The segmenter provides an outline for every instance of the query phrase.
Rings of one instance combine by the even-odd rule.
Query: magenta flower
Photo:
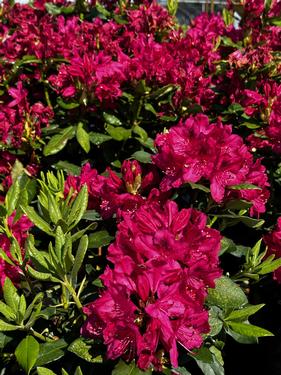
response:
[[[99,175],[96,169],[91,169],[89,162],[82,167],[80,176],[68,176],[65,185],[65,193],[68,194],[71,187],[75,196],[84,184],[87,184],[89,195],[89,208],[94,209],[101,213],[103,219],[110,218],[114,214],[128,211],[129,212],[135,211],[140,205],[144,204],[145,200],[144,195],[148,193],[149,197],[153,200],[156,193],[152,188],[158,184],[159,177],[156,171],[155,167],[144,168],[143,172],[140,165],[137,161],[127,161],[125,160],[122,165],[122,179],[108,167],[107,172],[107,176]]]
[[[279,217],[277,221],[276,227],[270,233],[266,234],[263,238],[265,243],[268,248],[267,251],[267,255],[275,255],[276,259],[281,257],[281,217]],[[275,280],[279,283],[281,283],[281,267],[278,268],[278,269],[274,271],[273,276]]]
[[[255,164],[252,155],[248,150],[241,137],[232,133],[232,128],[228,125],[223,125],[219,122],[216,124],[210,124],[207,116],[200,114],[186,120],[173,127],[167,132],[156,137],[156,145],[158,149],[158,154],[153,157],[153,162],[163,171],[165,175],[160,185],[161,190],[167,191],[172,188],[176,188],[187,182],[195,183],[208,181],[210,185],[211,196],[217,203],[221,203],[233,197],[232,186],[242,184],[256,183],[260,189],[251,194],[251,189],[246,193],[242,194],[244,199],[248,200],[253,203],[261,193],[263,197],[252,212],[264,212],[265,208],[264,206],[268,196],[266,188],[268,185],[265,168],[261,165],[259,159]]]
[[[178,344],[189,350],[200,347],[202,343],[202,334],[209,331],[208,314],[204,307],[207,288],[214,286],[214,280],[221,275],[218,258],[221,237],[219,232],[206,226],[206,215],[190,208],[179,211],[175,202],[168,200],[164,206],[154,202],[142,206],[133,214],[124,214],[124,219],[119,225],[115,243],[109,247],[108,258],[114,265],[114,269],[107,268],[102,278],[106,288],[100,298],[86,306],[84,310],[88,318],[82,329],[82,334],[92,337],[102,337],[107,347],[107,356],[112,359],[120,357],[130,360],[136,358],[139,368],[146,369],[152,366],[159,371],[162,367],[162,355],[168,356],[173,367],[178,367]]]
[[[12,234],[18,242],[24,254],[24,246],[25,240],[28,235],[28,231],[34,224],[23,214],[15,223],[14,220],[16,212],[14,212],[8,219],[8,225],[10,230]],[[16,264],[15,266],[9,264],[0,256],[0,282],[3,287],[3,285],[7,276],[15,283],[19,282],[22,272],[20,268]],[[0,234],[0,247],[11,259],[15,264],[18,263],[11,256],[10,251],[10,247],[11,243],[9,239],[6,234]]]

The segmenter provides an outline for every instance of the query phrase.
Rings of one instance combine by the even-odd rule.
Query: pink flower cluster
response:
[[[158,185],[159,181],[159,177],[156,168],[152,166],[143,171],[140,165],[137,161],[131,161],[125,160],[122,165],[122,179],[108,167],[106,171],[106,175],[100,175],[96,169],[92,169],[89,163],[85,164],[82,168],[80,176],[68,176],[65,185],[65,195],[72,189],[74,196],[78,193],[83,185],[86,184],[88,188],[89,198],[89,203],[88,208],[97,210],[105,220],[113,215],[125,211],[133,211],[145,202],[145,193],[149,193],[149,199],[152,200],[154,196],[159,196],[158,192],[153,187]]]
[[[142,369],[153,367],[157,370],[161,370],[165,355],[169,353],[170,362],[174,367],[178,367],[178,344],[188,350],[200,347],[203,341],[202,334],[209,332],[208,314],[204,307],[204,302],[208,287],[214,287],[214,280],[221,275],[218,258],[221,237],[219,232],[206,226],[207,216],[194,209],[178,209],[176,202],[168,201],[163,205],[155,201],[147,205],[143,205],[133,214],[124,214],[124,219],[119,225],[115,243],[110,246],[108,252],[108,260],[114,264],[114,269],[107,268],[102,278],[106,289],[97,300],[84,307],[84,311],[88,318],[82,329],[82,334],[89,337],[102,337],[107,347],[108,358],[113,359],[121,357],[127,360],[137,359],[138,366]]]
[[[265,212],[265,204],[269,196],[268,185],[265,167],[261,165],[261,159],[254,161],[252,155],[248,150],[241,137],[232,133],[231,125],[224,125],[220,122],[210,124],[207,116],[199,114],[171,127],[169,131],[157,135],[155,143],[159,151],[153,158],[153,163],[162,170],[165,175],[160,185],[160,189],[164,191],[179,187],[185,183],[196,183],[209,184],[212,198],[219,204],[234,198],[243,199],[252,203],[251,215]],[[243,188],[243,184],[256,185],[257,188]],[[231,189],[236,185],[242,185],[237,190]]]
[[[32,226],[33,228],[33,223],[23,214],[18,220],[14,221],[15,215],[15,211],[8,219],[8,226],[10,231],[12,235],[18,242],[24,253],[24,244],[26,237],[27,239],[28,231]],[[20,268],[16,265],[15,266],[8,263],[0,256],[0,285],[4,284],[6,277],[8,277],[15,283],[19,281],[22,272]],[[10,251],[11,242],[7,235],[0,233],[0,247],[13,262],[14,264],[18,263],[12,257]]]
[[[263,237],[265,243],[268,248],[267,251],[267,255],[275,255],[276,259],[281,257],[281,217],[279,217],[277,221],[277,223],[275,229]],[[278,269],[274,271],[273,276],[274,274],[274,279],[279,283],[281,283],[281,267],[278,268]]]

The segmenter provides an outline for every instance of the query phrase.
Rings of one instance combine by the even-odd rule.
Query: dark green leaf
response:
[[[91,142],[97,146],[101,145],[103,143],[112,139],[112,137],[108,135],[101,133],[94,132],[90,132],[89,135],[90,142]]]
[[[7,211],[7,215],[10,216],[17,206],[18,198],[19,200],[20,190],[19,182],[17,179],[10,188],[5,198],[5,204]]]
[[[50,140],[47,145],[45,145],[43,153],[44,153],[44,156],[47,156],[55,154],[62,150],[66,145],[68,141],[74,137],[75,133],[75,128],[74,126],[70,126],[62,131],[62,132],[53,136]]]
[[[106,123],[114,126],[122,126],[122,122],[114,115],[104,112],[103,111],[103,116]]]
[[[64,356],[65,352],[65,350],[64,349],[69,345],[62,339],[53,342],[40,344],[40,349],[38,357],[36,362],[36,366],[41,366],[45,365],[49,363],[52,363],[57,360]]]
[[[62,98],[58,97],[57,100],[57,102],[61,108],[68,110],[74,109],[80,106],[80,103],[76,102],[64,102]]]
[[[221,307],[222,309],[226,311],[240,308],[248,302],[247,298],[245,294],[242,289],[229,278],[225,276],[223,276],[215,281],[216,285],[215,289],[209,288],[208,293],[207,301],[208,305]]]
[[[47,222],[40,216],[37,213],[34,209],[33,207],[28,207],[30,206],[24,207],[21,206],[22,211],[24,212],[33,223],[36,226],[44,232],[52,236],[54,236],[54,234],[51,228]]]
[[[13,340],[13,338],[9,336],[2,332],[0,332],[0,350],[2,350],[7,344]]]
[[[138,368],[135,364],[134,361],[128,364],[121,360],[120,360],[112,372],[112,375],[147,375],[152,373],[152,371],[151,370],[143,371]]]
[[[208,321],[210,326],[210,330],[209,334],[210,336],[214,336],[218,335],[220,331],[221,331],[223,326],[223,322],[220,317],[221,311],[217,306],[212,306],[209,311],[209,317]]]
[[[82,338],[78,338],[69,345],[68,350],[88,362],[95,363],[102,363],[103,361],[101,356],[97,356],[95,357],[90,354],[90,351],[92,346],[86,342],[88,341]]]
[[[74,202],[68,217],[67,222],[69,226],[70,224],[72,228],[73,227],[78,224],[79,220],[80,221],[84,214],[87,208],[88,202],[88,189],[86,184],[84,184]]]
[[[97,211],[93,210],[87,210],[84,214],[82,218],[83,219],[91,221],[98,221],[102,220],[101,216],[100,215]]]
[[[37,371],[38,375],[56,375],[53,371],[47,368],[41,367],[37,367]]]
[[[15,351],[15,355],[18,362],[20,366],[24,369],[28,375],[35,364],[39,353],[39,344],[34,337],[30,336],[28,336],[20,342]]]
[[[5,302],[12,310],[16,315],[18,312],[20,302],[20,298],[17,292],[17,290],[15,286],[13,284],[11,280],[7,277],[6,278],[3,287],[3,294]]]
[[[131,136],[131,129],[126,129],[122,127],[115,127],[111,125],[107,125],[105,128],[109,135],[114,139],[118,141],[121,141],[129,139]]]
[[[78,142],[85,152],[88,153],[90,150],[90,140],[89,135],[85,129],[83,127],[83,123],[80,122],[77,127],[76,133],[76,137]]]
[[[176,375],[193,375],[190,372],[183,367],[179,367],[171,369],[173,370],[173,375],[175,374]]]
[[[201,184],[194,183],[190,182],[188,182],[188,186],[189,184],[192,189],[196,189],[201,190],[207,193],[211,192],[210,191],[210,189]]]
[[[48,13],[52,15],[57,15],[61,14],[61,12],[60,7],[59,7],[52,3],[45,3],[45,7]]]
[[[106,230],[102,230],[94,233],[91,233],[89,236],[89,242],[88,247],[91,248],[98,248],[100,247],[109,245],[114,238],[110,235],[109,234]]]
[[[59,161],[58,163],[54,164],[54,166],[56,169],[65,171],[68,175],[69,174],[77,176],[80,175],[81,171],[81,168],[78,166],[74,164],[70,163],[66,161]]]
[[[131,159],[132,158],[142,163],[151,163],[151,154],[147,153],[149,152],[141,151],[136,151],[131,155]]]
[[[77,278],[78,273],[83,263],[84,258],[87,250],[88,248],[88,236],[86,235],[84,235],[80,240],[78,248],[74,261],[73,267],[71,273],[71,281],[73,286],[76,286]]]
[[[16,318],[16,314],[12,308],[6,304],[4,302],[0,301],[0,312],[6,319],[10,321],[14,321]]]
[[[273,18],[269,18],[268,20],[271,25],[277,26],[281,26],[281,17],[271,17]]]
[[[202,371],[204,375],[224,375],[224,370],[223,366],[219,363],[215,356],[213,355],[212,361],[211,363],[207,363],[199,360],[196,360],[197,364]]]

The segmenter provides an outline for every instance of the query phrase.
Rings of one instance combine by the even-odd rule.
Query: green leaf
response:
[[[96,145],[97,146],[101,145],[103,143],[112,139],[112,137],[108,135],[101,133],[94,132],[90,132],[89,134],[89,138],[90,142]]]
[[[228,10],[225,8],[223,8],[222,14],[225,25],[228,26],[232,24],[233,24],[234,20],[233,14]]]
[[[27,308],[24,315],[23,319],[25,320],[29,318],[34,308],[41,302],[42,302],[43,296],[44,298],[44,293],[40,292],[36,294],[36,295],[29,306]]]
[[[54,165],[54,166],[56,169],[65,171],[68,175],[69,174],[77,176],[80,175],[81,171],[81,168],[78,166],[74,164],[70,163],[67,161],[60,161],[55,164]]]
[[[221,308],[226,311],[240,308],[248,302],[247,298],[245,294],[242,289],[229,278],[225,276],[220,277],[222,278],[217,279],[215,283],[217,287],[213,288],[209,288],[208,291],[207,303],[211,306],[217,306]]]
[[[235,341],[241,344],[251,345],[258,344],[258,339],[257,337],[249,336],[242,335],[235,332],[228,327],[227,330],[227,334],[231,336]]]
[[[230,328],[235,332],[241,335],[249,336],[254,337],[259,337],[274,336],[271,332],[267,330],[257,326],[245,323],[231,322],[227,323]]]
[[[192,375],[188,370],[183,367],[179,367],[171,369],[173,370],[173,374],[178,375]]]
[[[13,340],[13,337],[7,336],[9,335],[2,333],[4,332],[0,332],[0,349],[3,349],[7,344]]]
[[[52,3],[46,3],[44,4],[46,9],[49,14],[53,15],[57,15],[61,14],[61,12],[60,7],[59,7]]]
[[[0,319],[0,332],[3,331],[1,332],[9,331],[13,331],[18,329],[22,329],[22,326],[14,325],[7,323],[4,321]]]
[[[0,301],[0,312],[6,319],[10,321],[14,321],[16,318],[16,314],[12,308],[4,303],[5,302]]]
[[[82,218],[82,219],[90,221],[98,221],[102,220],[101,216],[100,215],[97,211],[93,210],[89,210],[85,211],[85,212]]]
[[[89,242],[88,247],[91,248],[97,248],[109,245],[114,238],[110,235],[109,234],[106,230],[102,230],[94,233],[91,233],[89,236]]]
[[[131,155],[131,159],[132,158],[142,163],[151,163],[151,154],[147,152],[143,151],[136,151]]]
[[[41,367],[37,367],[37,371],[38,375],[56,375],[53,371],[47,368]]]
[[[215,336],[219,334],[222,329],[223,325],[223,322],[221,318],[220,317],[221,309],[220,309],[216,306],[212,306],[209,311],[209,317],[208,321],[210,326],[210,331],[208,334],[211,336]]]
[[[192,189],[196,189],[201,190],[207,193],[211,192],[210,191],[210,189],[201,184],[194,183],[190,182],[188,182],[188,186],[189,184]]]
[[[150,112],[154,114],[155,115],[157,115],[157,112],[154,108],[151,103],[145,103],[144,108],[145,106],[145,110]]]
[[[85,152],[88,153],[90,150],[90,141],[89,134],[88,134],[83,127],[83,123],[79,122],[76,131],[76,137],[78,142]]]
[[[114,126],[122,126],[122,122],[114,115],[104,112],[103,111],[103,116],[106,123]]]
[[[69,345],[68,350],[88,362],[95,363],[102,363],[103,361],[102,357],[100,356],[94,357],[90,354],[89,350],[90,351],[92,347],[89,343],[88,345],[86,340],[82,338],[78,338]]]
[[[86,184],[84,184],[74,202],[68,217],[67,222],[68,225],[71,225],[71,229],[72,228],[77,225],[83,216],[87,208],[88,202],[88,189]]]
[[[80,106],[80,103],[76,102],[65,102],[62,98],[58,97],[57,100],[57,102],[61,108],[68,110],[74,109]]]
[[[80,367],[81,366],[78,366],[75,371],[74,375],[83,375],[82,371]]]
[[[264,3],[264,7],[266,12],[268,12],[270,9],[272,2],[272,0],[265,0]]]
[[[102,5],[98,2],[96,2],[95,6],[98,12],[106,18],[107,18],[111,16],[111,13]]]
[[[62,339],[53,342],[40,344],[40,349],[38,357],[36,362],[36,366],[40,366],[45,365],[49,363],[52,363],[65,355],[65,351],[64,349],[68,346],[67,342]]]
[[[224,320],[227,321],[240,320],[244,321],[245,320],[250,316],[254,314],[258,311],[263,307],[266,306],[263,304],[257,304],[259,305],[255,305],[247,306],[239,310],[232,311]]]
[[[12,310],[17,315],[20,302],[20,298],[17,292],[17,290],[15,286],[13,284],[11,280],[7,277],[6,278],[3,287],[3,293],[4,299],[6,303]]]
[[[10,188],[5,198],[5,204],[7,211],[7,215],[10,216],[13,212],[17,206],[17,204],[20,194],[20,189],[19,182],[17,179]]]
[[[0,258],[1,258],[7,263],[11,265],[15,266],[15,264],[13,262],[4,251],[4,250],[0,248]]]
[[[74,126],[70,126],[65,129],[60,133],[53,136],[50,140],[47,145],[45,145],[43,152],[44,156],[48,156],[56,154],[64,148],[69,140],[73,138],[75,134],[75,128]]]
[[[37,213],[34,209],[33,207],[27,206],[25,207],[21,206],[22,211],[24,212],[33,223],[36,226],[44,232],[50,235],[50,236],[54,236],[54,233],[48,223],[40,216]]]
[[[131,129],[126,129],[122,127],[115,127],[111,125],[107,125],[105,128],[109,135],[114,139],[118,141],[121,141],[129,139],[131,136]]]
[[[147,140],[148,136],[147,132],[141,127],[137,125],[132,128],[133,132],[133,133],[137,134],[140,138],[137,138],[140,140],[144,142]]]
[[[203,346],[203,347],[199,348],[201,349],[195,350],[193,351],[192,356],[194,359],[207,363],[211,363],[213,358],[212,355],[212,354],[209,349]]]
[[[60,280],[54,277],[49,273],[41,272],[37,271],[30,266],[28,264],[27,269],[27,271],[32,278],[33,276],[33,278],[41,281],[45,281],[60,282]]]
[[[73,286],[76,286],[77,278],[78,273],[83,263],[84,258],[88,248],[88,237],[87,235],[83,235],[83,236],[80,240],[78,248],[74,261],[73,267],[71,273],[71,281]]]
[[[39,353],[39,344],[33,336],[28,336],[20,342],[15,351],[15,355],[18,362],[20,366],[24,369],[28,375],[35,364]]]
[[[53,195],[48,190],[48,211],[51,221],[55,224],[57,224],[59,220],[63,219],[62,218],[62,214],[61,214],[59,206]]]
[[[271,17],[273,18],[269,18],[268,20],[271,25],[277,26],[281,26],[281,17]]]
[[[120,360],[112,372],[112,375],[145,375],[152,374],[152,372],[151,370],[143,371],[136,367],[135,363],[133,360],[132,362],[128,364],[126,363],[122,360]]]
[[[262,190],[261,188],[255,185],[251,184],[243,183],[245,184],[240,184],[229,186],[227,186],[228,189],[235,190]]]
[[[195,359],[199,368],[201,369],[204,375],[224,375],[224,369],[222,365],[218,362],[217,358],[213,355],[212,359],[212,363],[208,363],[198,360]]]
[[[281,258],[274,260],[270,262],[264,262],[259,265],[258,269],[256,269],[256,272],[258,272],[258,274],[263,275],[270,273],[276,270],[280,267],[281,267]]]

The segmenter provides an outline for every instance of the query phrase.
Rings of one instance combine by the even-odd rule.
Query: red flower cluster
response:
[[[146,199],[143,195],[150,192],[149,199],[152,200],[154,195],[158,195],[157,191],[153,188],[159,181],[159,177],[156,168],[150,166],[144,173],[140,165],[137,161],[124,161],[122,165],[122,178],[118,177],[119,176],[108,167],[106,171],[107,176],[98,174],[97,170],[91,168],[89,163],[85,164],[82,168],[80,176],[68,176],[65,185],[65,194],[68,194],[71,188],[74,194],[78,193],[83,185],[87,184],[89,196],[89,209],[95,209],[101,214],[104,219],[110,218],[114,214],[120,214],[124,211],[134,211],[138,207],[144,203]]]
[[[10,231],[12,235],[18,242],[21,247],[22,251],[24,251],[24,242],[27,237],[27,233],[29,229],[34,225],[25,215],[21,216],[18,220],[14,222],[15,215],[15,211],[8,219],[8,226]],[[1,256],[0,259],[0,284],[3,285],[7,276],[15,283],[20,280],[20,276],[22,272],[20,268],[16,265],[8,264]],[[15,264],[16,262],[12,257],[10,251],[11,242],[9,238],[8,238],[6,234],[0,234],[0,247],[13,262]]]
[[[260,158],[254,162],[252,154],[248,150],[241,137],[232,133],[232,128],[228,125],[224,125],[220,122],[211,125],[207,116],[199,114],[173,127],[168,131],[156,137],[156,145],[158,149],[158,154],[153,157],[154,164],[158,166],[165,174],[160,186],[163,191],[179,187],[183,184],[189,182],[195,183],[199,182],[204,184],[206,180],[210,184],[211,196],[217,203],[221,203],[227,200],[235,198],[242,198],[252,203],[251,214],[257,214],[265,212],[265,204],[269,195],[267,188],[268,184],[265,169],[261,164]],[[243,184],[252,184],[257,186],[257,188],[243,188]],[[242,185],[236,190],[231,189],[236,185]]]
[[[271,232],[263,237],[265,244],[268,246],[267,255],[275,255],[276,259],[281,257],[281,217],[279,217],[277,221],[276,228]],[[280,267],[275,271],[274,272],[274,279],[279,283],[281,283],[281,267]]]
[[[193,209],[183,209],[179,211],[175,202],[167,201],[163,207],[156,202],[141,206],[134,214],[124,214],[124,219],[119,225],[115,243],[110,246],[108,252],[108,260],[114,264],[114,269],[107,268],[101,279],[106,287],[100,298],[86,306],[84,310],[88,318],[82,329],[84,335],[92,337],[102,336],[107,347],[108,358],[115,359],[121,356],[129,361],[137,357],[138,366],[143,369],[153,366],[158,371],[162,366],[161,353],[169,353],[171,365],[178,367],[178,358],[177,342],[189,351],[202,345],[202,334],[209,332],[208,313],[203,307],[208,287],[214,287],[214,280],[222,274],[218,264],[218,255],[221,237],[219,232],[206,226],[207,215]]]

